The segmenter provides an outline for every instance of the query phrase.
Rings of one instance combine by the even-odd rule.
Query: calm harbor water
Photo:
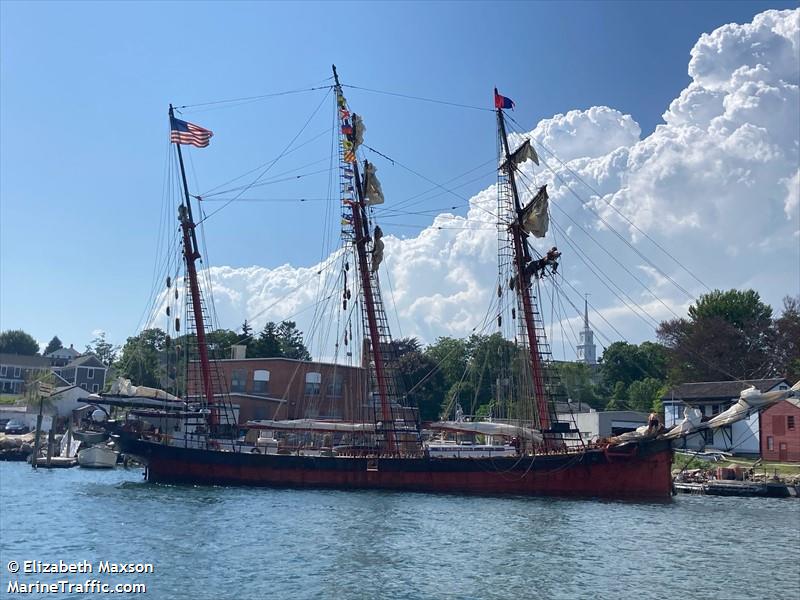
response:
[[[8,597],[9,578],[24,583],[67,580],[77,583],[92,578],[108,583],[146,583],[146,594],[118,597],[218,599],[307,598],[543,598],[732,599],[800,598],[800,501],[790,500],[680,496],[667,503],[644,503],[525,498],[466,497],[451,495],[165,486],[144,483],[141,470],[92,471],[80,469],[32,471],[25,463],[0,463],[0,597]],[[95,568],[93,575],[8,574],[7,565],[9,561],[90,562]],[[109,575],[96,573],[99,561],[153,563],[154,573]],[[32,594],[32,598],[88,598],[93,594]]]

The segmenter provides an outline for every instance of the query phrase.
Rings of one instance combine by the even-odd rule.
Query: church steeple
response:
[[[593,332],[589,326],[588,311],[588,296],[585,300],[584,323],[584,327],[580,334],[580,343],[577,347],[578,361],[589,365],[593,365],[597,364],[596,353],[596,347],[593,340]]]

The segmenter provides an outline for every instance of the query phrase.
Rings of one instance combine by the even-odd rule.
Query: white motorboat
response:
[[[79,451],[77,456],[79,466],[87,468],[114,468],[117,462],[118,453],[113,448],[103,444],[98,444],[83,449]]]

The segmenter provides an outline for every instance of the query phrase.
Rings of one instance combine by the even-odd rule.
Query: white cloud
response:
[[[578,290],[564,289],[583,306],[577,292],[591,291],[600,312],[589,318],[611,338],[615,335],[603,324],[600,314],[624,335],[636,341],[653,337],[652,329],[629,312],[608,288],[637,301],[656,321],[683,314],[690,301],[675,283],[697,296],[706,289],[680,267],[687,266],[712,287],[742,287],[755,284],[765,299],[776,304],[786,293],[798,293],[798,223],[800,175],[798,168],[800,10],[763,12],[747,25],[729,24],[701,37],[691,52],[690,84],[672,101],[655,131],[642,140],[640,127],[630,116],[604,106],[572,111],[541,121],[529,134],[538,145],[551,149],[567,166],[540,152],[542,159],[554,170],[535,169],[537,178],[550,186],[553,220],[561,227],[537,245],[543,248],[556,242],[564,253],[562,271]],[[387,234],[382,280],[385,301],[394,298],[402,336],[419,336],[427,343],[442,335],[465,336],[482,321],[497,284],[494,186],[473,196],[466,218],[443,213],[415,237],[401,238]],[[287,264],[273,269],[220,267],[211,269],[216,305],[223,326],[234,327],[257,314],[256,325],[293,316],[308,333],[311,311],[295,316],[321,296],[316,289],[326,284],[317,273],[323,266],[295,267]],[[562,317],[565,331],[568,317],[573,327],[581,325],[571,308]],[[643,232],[669,251],[672,259],[643,237]],[[593,274],[593,266],[609,275],[607,281]],[[525,163],[524,175],[534,177],[533,164]],[[519,144],[524,136],[514,135],[511,146]],[[626,233],[623,241],[609,227]],[[644,286],[660,296],[656,301]]]

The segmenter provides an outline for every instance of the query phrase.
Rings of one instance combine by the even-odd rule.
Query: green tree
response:
[[[656,379],[663,380],[666,375],[667,352],[663,346],[650,342],[644,342],[639,346],[625,342],[615,342],[608,346],[603,353],[600,363],[600,372],[601,382],[604,388],[609,391],[614,390],[617,382],[622,382],[626,388],[633,382],[650,377]]]
[[[0,335],[0,353],[4,353],[24,355],[37,355],[39,351],[39,345],[33,337],[22,330],[5,330]]]
[[[775,336],[774,349],[775,365],[774,374],[788,378],[792,382],[800,381],[800,296],[794,297],[786,296],[783,301],[783,311],[780,317],[774,322]]]
[[[85,351],[87,353],[93,353],[102,362],[107,366],[111,366],[114,362],[120,349],[119,346],[115,346],[107,341],[105,332],[101,331],[98,336],[94,338],[90,344],[86,346]]]
[[[577,409],[577,405],[586,405],[596,409],[602,409],[606,405],[602,395],[598,393],[597,386],[593,384],[591,367],[583,363],[573,362],[564,362],[556,364],[563,389],[563,394]]]
[[[120,358],[115,365],[115,369],[118,374],[129,379],[136,385],[141,385],[151,387],[162,387],[167,374],[166,366],[167,362],[166,352],[168,343],[168,337],[164,331],[159,328],[145,329],[138,336],[129,337],[123,347]]]
[[[644,412],[649,412],[655,409],[656,403],[660,401],[661,393],[663,385],[663,381],[650,377],[645,378],[645,379],[631,383],[627,390],[627,405],[633,410]]]
[[[302,332],[298,330],[294,321],[283,321],[278,327],[276,333],[280,346],[281,356],[288,358],[300,360],[310,360],[311,356],[303,342],[303,336]]]
[[[254,358],[269,358],[282,356],[281,345],[277,331],[277,325],[273,322],[267,322],[257,338],[252,341],[248,348],[249,355]]]
[[[465,340],[449,337],[440,337],[432,344],[425,349],[424,353],[434,361],[440,371],[441,371],[448,389],[453,387],[463,380],[467,369],[468,359],[467,346]]]
[[[47,355],[59,349],[63,348],[63,345],[61,341],[58,336],[54,336],[47,345],[45,349],[43,355]]]
[[[414,350],[405,345],[406,351],[398,358],[399,366],[406,392],[411,403],[419,409],[420,419],[426,421],[438,419],[446,387],[443,374],[436,367],[434,360],[419,350]]]
[[[742,291],[734,290],[724,291],[716,290],[700,297],[688,310],[689,319],[676,319],[661,323],[657,332],[659,338],[669,350],[669,362],[670,378],[677,382],[760,378],[772,374],[774,361],[771,350],[774,346],[774,330],[772,326],[772,309],[761,301],[758,293],[753,290]]]
[[[206,333],[207,342],[211,351],[211,356],[215,358],[229,358],[231,345],[238,343],[241,336],[235,332],[227,329],[218,329]]]

